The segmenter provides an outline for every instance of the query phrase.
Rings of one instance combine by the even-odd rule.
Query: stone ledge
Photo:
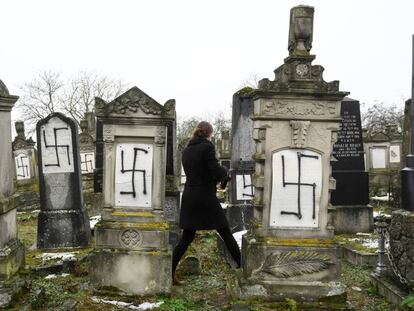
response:
[[[237,276],[235,289],[236,297],[243,300],[246,299],[260,299],[266,301],[285,301],[286,298],[290,298],[303,302],[317,302],[346,303],[346,286],[339,282],[328,282],[312,281],[308,282],[302,281],[262,281],[258,282],[243,278],[241,272],[237,271]]]
[[[0,280],[8,279],[20,269],[25,263],[25,251],[24,246],[19,240],[15,240],[15,241],[4,248],[0,250]]]
[[[342,258],[348,262],[349,263],[355,265],[363,265],[373,267],[375,268],[377,264],[378,257],[377,253],[372,253],[362,252],[351,248],[351,247],[344,245],[341,246],[342,250]]]
[[[6,198],[1,199],[0,202],[0,215],[4,214],[15,208],[16,208],[16,202],[17,196],[18,195],[14,194],[13,195]]]
[[[370,278],[371,283],[375,288],[379,295],[383,296],[388,302],[398,305],[401,305],[401,302],[405,299],[408,294],[409,293],[405,291],[394,284],[389,280],[385,278],[381,278],[377,276],[373,273],[371,273]]]

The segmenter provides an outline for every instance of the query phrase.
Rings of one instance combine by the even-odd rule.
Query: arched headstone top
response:
[[[150,118],[159,117],[175,117],[175,100],[171,99],[166,102],[164,106],[160,104],[151,97],[137,87],[133,87],[109,103],[98,97],[95,97],[95,110],[98,117],[114,117],[118,116],[120,117],[124,116],[133,117],[152,117]]]

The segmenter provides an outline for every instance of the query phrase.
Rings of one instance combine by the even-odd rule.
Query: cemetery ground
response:
[[[178,272],[182,279],[186,281],[185,286],[174,286],[170,297],[128,297],[122,296],[110,289],[103,293],[98,294],[93,292],[88,281],[88,254],[93,247],[64,252],[59,250],[61,258],[55,252],[49,251],[44,252],[35,249],[37,222],[37,213],[32,211],[19,213],[19,235],[26,248],[26,268],[20,273],[19,277],[24,284],[23,289],[16,298],[17,303],[11,310],[142,310],[137,307],[144,302],[163,303],[153,310],[169,310],[173,311],[196,310],[327,310],[316,304],[309,309],[310,305],[306,308],[293,300],[289,300],[284,303],[272,303],[257,301],[238,301],[229,295],[229,285],[235,276],[235,271],[224,260],[217,248],[215,231],[202,231],[198,233],[196,238],[186,255],[195,255],[200,259],[201,267],[200,275],[183,275],[183,268],[179,268]],[[400,310],[395,306],[387,303],[382,297],[378,296],[370,285],[369,278],[372,268],[365,266],[352,265],[344,261],[342,267],[342,280],[348,287],[347,291],[349,310],[359,310],[363,311],[374,310]],[[75,263],[63,265],[57,263],[62,260],[62,256],[67,259],[76,259],[76,261],[63,261]],[[354,238],[352,247],[358,248],[358,239]],[[346,241],[350,236],[339,237],[340,242]]]

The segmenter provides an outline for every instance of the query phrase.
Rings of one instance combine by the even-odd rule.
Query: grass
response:
[[[187,283],[183,286],[173,287],[171,296],[137,297],[130,297],[120,296],[115,293],[100,298],[127,302],[132,303],[136,306],[143,302],[156,302],[163,301],[162,305],[153,311],[205,311],[232,310],[232,306],[248,306],[251,311],[285,311],[304,310],[301,305],[292,300],[281,303],[271,303],[259,301],[238,301],[231,298],[226,291],[226,287],[235,277],[235,273],[220,255],[216,245],[216,231],[202,231],[197,233],[195,240],[190,247],[185,255],[194,255],[200,259],[201,271],[199,275],[186,276],[182,275],[182,269],[179,265],[177,273]],[[88,274],[88,261],[82,261],[70,276],[48,279],[32,274],[28,269],[20,276],[27,279],[27,286],[26,293],[22,295],[17,305],[13,310],[21,310],[25,305],[30,310],[60,310],[65,302],[72,300],[77,302],[77,306],[73,310],[100,310],[122,310],[117,307],[108,304],[94,303],[91,298],[97,295],[90,290]],[[372,290],[369,280],[370,268],[354,266],[344,262],[342,268],[342,280],[348,287],[347,291],[349,304],[357,311],[393,311],[399,309],[387,303]],[[19,216],[19,231],[20,239],[28,246],[32,246],[36,239],[36,218]],[[41,251],[27,249],[26,257],[27,264],[33,266],[42,264],[40,257]],[[80,250],[78,257],[82,257],[92,250],[91,248]],[[316,306],[313,310],[323,310]],[[361,291],[351,288],[357,286]]]

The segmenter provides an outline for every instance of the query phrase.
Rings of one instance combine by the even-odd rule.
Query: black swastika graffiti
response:
[[[136,169],[137,160],[138,154],[139,151],[143,152],[147,155],[148,151],[144,149],[138,148],[133,148],[134,150],[133,164],[132,169],[129,169],[125,170],[124,167],[124,152],[125,151],[121,150],[121,173],[123,174],[129,172],[133,173],[132,174],[131,179],[132,191],[128,192],[124,191],[121,191],[120,194],[131,194],[134,198],[136,197],[135,180],[135,172],[141,172],[143,177],[143,194],[147,194],[146,187],[146,170],[144,169],[145,170]]]
[[[69,150],[70,146],[68,145],[59,145],[58,142],[58,134],[57,136],[58,131],[65,130],[69,130],[68,127],[64,127],[60,128],[55,128],[53,129],[54,139],[54,145],[49,145],[46,139],[45,129],[43,132],[44,143],[46,148],[53,148],[55,149],[56,159],[56,163],[52,163],[44,164],[44,166],[55,166],[60,167],[61,162],[60,161],[59,153],[58,152],[58,148],[64,148],[66,149],[67,157],[68,164],[71,165],[69,153]]]
[[[245,193],[244,190],[242,194],[244,198],[244,196],[250,197],[254,197],[253,192],[253,185],[250,181],[250,184],[247,184],[246,181],[246,175],[242,175],[243,177],[243,190],[247,189],[245,188],[250,188],[250,192],[249,193]]]
[[[312,219],[315,219],[315,193],[316,183],[301,183],[301,168],[302,158],[307,158],[318,159],[318,156],[306,155],[300,152],[297,152],[298,166],[298,177],[297,182],[285,182],[285,160],[282,154],[282,169],[283,187],[290,186],[297,186],[297,205],[298,211],[296,212],[281,211],[281,214],[288,215],[295,215],[300,219],[302,218],[301,205],[301,186],[307,186],[312,187],[313,191],[313,210]]]
[[[83,173],[87,173],[91,171],[93,171],[93,161],[94,154],[84,154],[83,158],[81,155],[81,172]]]
[[[16,158],[17,169],[18,168],[17,172],[17,176],[20,177],[25,178],[30,177],[28,169],[29,171],[28,165],[24,165],[23,160],[24,159],[28,159],[28,157],[26,156],[22,156],[19,158]],[[20,158],[20,163],[19,164],[19,160]]]

